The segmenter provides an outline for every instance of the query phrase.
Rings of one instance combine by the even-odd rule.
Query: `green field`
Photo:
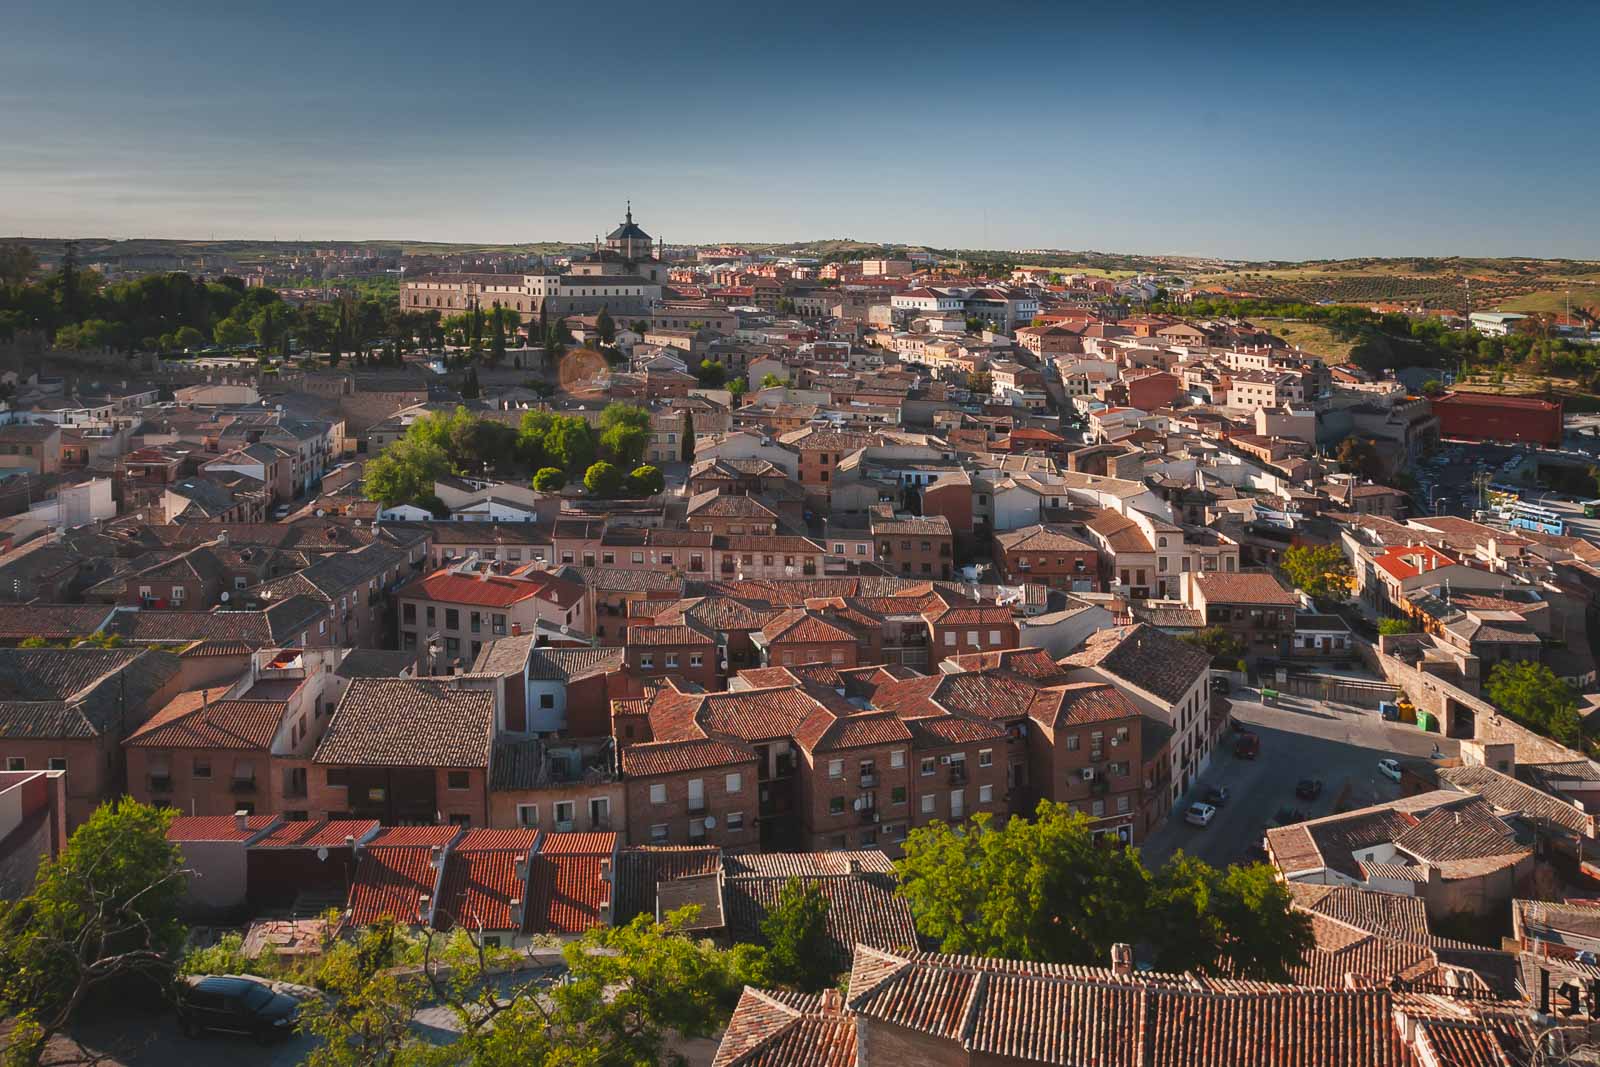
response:
[[[1502,301],[1496,305],[1496,310],[1512,312],[1562,314],[1569,305],[1574,309],[1586,308],[1594,312],[1600,312],[1600,285],[1575,281],[1567,288],[1518,296]]]

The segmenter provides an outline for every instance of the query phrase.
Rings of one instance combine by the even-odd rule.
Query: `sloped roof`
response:
[[[131,747],[222,749],[267,751],[288,708],[287,701],[211,699],[210,691],[192,690],[180,694],[132,733],[124,743]]]
[[[143,718],[146,702],[178,674],[180,660],[168,653],[138,649],[18,649],[0,649],[0,738],[86,739],[120,731]]]
[[[1096,667],[1130,683],[1170,704],[1180,702],[1194,685],[1198,678],[1208,672],[1210,657],[1203,649],[1175,637],[1151,625],[1140,623],[1127,627],[1105,629],[1092,634],[1083,650],[1062,659],[1062,665]]]
[[[330,719],[314,758],[319,764],[469,768],[489,766],[490,734],[494,724],[494,698],[491,691],[461,688],[449,679],[389,679],[363,678],[352,681]]]

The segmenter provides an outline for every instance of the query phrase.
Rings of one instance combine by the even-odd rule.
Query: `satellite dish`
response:
[[[716,817],[708,815],[703,820],[704,827],[708,829],[714,829],[716,825]]]
[[[319,847],[316,852],[316,855],[319,861],[326,861],[329,856],[329,850],[325,847]]]
[[[326,513],[325,509],[317,508],[314,513],[316,517],[324,517]]]
[[[230,600],[230,593],[226,591],[222,591],[219,598],[221,602],[226,603]]]

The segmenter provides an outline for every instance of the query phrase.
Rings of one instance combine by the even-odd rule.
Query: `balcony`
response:
[[[948,781],[951,786],[960,786],[965,784],[968,780],[968,773],[963,763],[952,763],[949,768]]]
[[[877,787],[879,779],[875,772],[863,772],[860,777],[860,787],[864,789]]]
[[[591,832],[608,832],[612,830],[612,821],[608,814],[604,816],[596,816],[591,818]]]
[[[560,820],[555,823],[556,832],[561,832],[563,833],[572,832],[574,828],[574,822],[571,820]]]
[[[871,807],[861,809],[857,812],[859,821],[864,824],[871,824],[879,822],[879,815],[875,807]]]

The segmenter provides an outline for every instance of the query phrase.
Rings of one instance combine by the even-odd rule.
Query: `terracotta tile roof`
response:
[[[386,845],[370,844],[360,850],[347,901],[350,922],[357,926],[371,925],[386,916],[404,925],[420,925],[429,921],[438,871],[433,863],[435,845]]]
[[[282,849],[295,848],[308,849],[345,847],[347,837],[353,837],[359,844],[378,831],[379,825],[376,820],[324,820],[313,821],[291,821],[282,823],[266,836],[249,846],[258,849]]]
[[[994,540],[1006,551],[1045,552],[1092,552],[1095,548],[1073,535],[1069,527],[1056,524],[1040,524],[996,534]]]
[[[314,758],[322,764],[446,768],[488,768],[495,699],[489,691],[460,688],[448,679],[357,679],[351,682],[329,721]]]
[[[241,829],[235,816],[180,817],[174,820],[166,834],[166,840],[176,842],[203,842],[250,841],[277,824],[280,817],[276,815],[251,815],[246,818],[245,828]]]
[[[1143,531],[1133,520],[1110,509],[1105,509],[1085,523],[1088,529],[1100,535],[1114,553],[1147,553],[1155,551]]]
[[[726,596],[708,596],[682,600],[656,612],[654,617],[657,624],[668,624],[691,620],[715,632],[760,630],[777,611],[760,601],[748,601]]]
[[[750,747],[712,738],[676,741],[654,742],[624,746],[620,752],[623,774],[634,777],[668,774],[755,762],[755,752]]]
[[[566,608],[582,599],[584,589],[577,583],[565,581],[537,571],[518,576],[454,573],[446,568],[419,577],[408,583],[395,594],[398,600],[424,600],[448,604],[463,604],[488,607],[509,608],[527,599],[540,599]]]
[[[1209,604],[1246,604],[1296,607],[1299,603],[1294,593],[1284,587],[1275,575],[1269,573],[1244,571],[1234,572],[1209,571],[1194,575],[1192,580]]]
[[[470,830],[457,840],[446,859],[439,900],[433,915],[434,926],[443,931],[460,924],[472,929],[501,930],[521,930],[525,928],[522,915],[515,914],[513,909],[525,903],[528,896],[528,859],[539,836],[538,831],[529,829]]]
[[[1441,567],[1456,565],[1460,561],[1427,545],[1407,545],[1390,548],[1374,557],[1374,565],[1397,580],[1404,580]]]
[[[192,690],[180,694],[130,735],[124,744],[132,747],[268,750],[289,705],[284,701],[236,700],[211,700],[208,691]]]
[[[136,719],[152,696],[166,687],[181,668],[179,658],[168,653],[138,649],[0,649],[0,738],[87,739],[122,730],[131,709]]]
[[[720,1044],[711,1067],[856,1067],[856,1028],[852,1018],[834,1009],[823,1009],[822,998],[745,988]]]
[[[1039,648],[1023,648],[973,653],[946,658],[941,664],[941,669],[949,673],[998,670],[1007,672],[1020,678],[1046,683],[1062,680],[1067,672],[1047,652]]]
[[[911,741],[911,733],[896,714],[885,711],[869,711],[843,714],[819,705],[794,734],[795,742],[808,751],[824,752]]]
[[[617,848],[618,834],[610,832],[570,832],[566,833],[546,833],[540,843],[540,854],[547,855],[589,854],[610,856]]]
[[[1064,725],[1075,725],[1137,719],[1142,714],[1137,706],[1116,687],[1102,683],[1073,683],[1039,690],[1029,709],[1030,718],[1051,729]]]
[[[561,649],[538,647],[533,649],[528,659],[529,677],[536,680],[556,680],[569,682],[622,670],[626,651],[619,647]]]
[[[635,846],[619,850],[614,881],[613,923],[622,926],[639,914],[655,914],[657,883],[676,879],[716,874],[722,870],[721,850],[714,846]]]
[[[113,617],[115,609],[108,605],[45,604],[30,603],[26,604],[0,604],[0,639],[17,640],[38,637],[51,641],[59,641],[96,633]]]
[[[786,642],[801,644],[815,644],[835,642],[859,642],[862,638],[856,631],[837,624],[807,609],[789,609],[768,621],[761,631],[770,643]]]
[[[369,843],[373,846],[419,846],[446,845],[456,840],[463,832],[461,828],[451,825],[421,825],[417,826],[382,827]]]
[[[691,621],[673,625],[650,625],[632,624],[628,627],[626,641],[628,646],[663,647],[698,645],[715,645],[715,637],[697,623]]]
[[[1593,836],[1592,817],[1572,805],[1521,781],[1486,766],[1439,767],[1437,774],[1440,780],[1458,789],[1483,797],[1499,812],[1519,814],[1550,822],[1575,834]]]
[[[1083,650],[1061,660],[1064,666],[1096,667],[1149,693],[1170,705],[1180,702],[1200,678],[1208,673],[1210,658],[1205,651],[1147,624],[1140,623],[1129,627],[1106,629],[1091,635]]]
[[[1010,607],[994,605],[964,604],[953,604],[942,608],[927,609],[922,613],[930,622],[943,626],[992,626],[1013,624],[1013,613]]]
[[[700,703],[696,719],[707,732],[728,735],[747,741],[760,741],[792,736],[818,707],[818,702],[793,683],[789,687],[707,694]]]
[[[895,894],[897,880],[892,873],[869,871],[852,872],[847,869],[844,873],[755,875],[727,873],[724,885],[724,905],[728,929],[736,941],[761,941],[761,926],[791,879],[816,887],[829,903],[825,926],[831,963],[836,972],[848,969],[855,944],[865,944],[893,951],[916,949],[919,943],[908,902]]]
[[[275,643],[270,621],[265,611],[243,610],[223,611],[125,611],[118,614],[111,629],[130,642],[168,643],[196,640],[220,640],[241,642],[253,649],[270,647]]]
[[[1434,863],[1494,856],[1527,851],[1527,847],[1520,844],[1510,826],[1494,815],[1486,801],[1475,805],[1463,805],[1430,813],[1394,840],[1397,848],[1421,860]]]
[[[931,749],[991,741],[1004,740],[1008,735],[1004,728],[993,722],[982,721],[950,715],[917,717],[904,720],[912,735],[914,747],[918,749]]]

